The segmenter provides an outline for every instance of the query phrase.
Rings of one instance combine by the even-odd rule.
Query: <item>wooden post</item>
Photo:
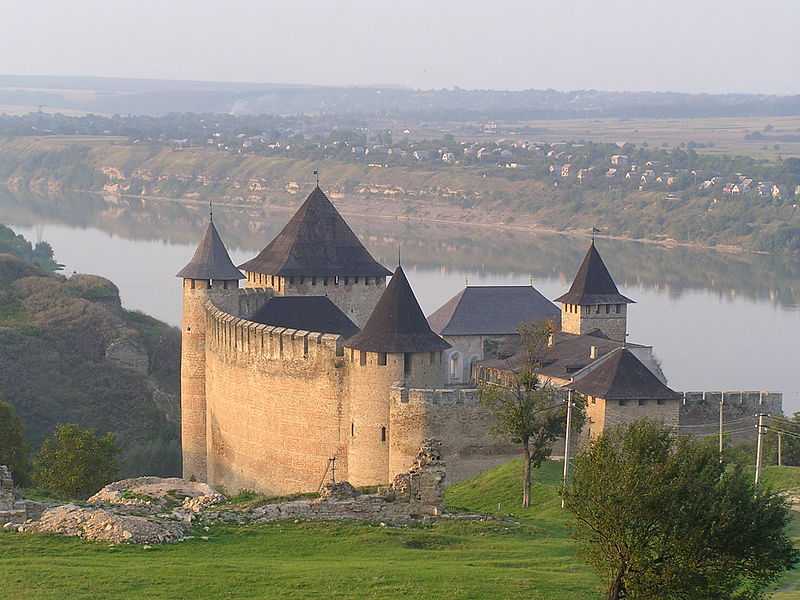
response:
[[[565,435],[564,466],[563,473],[563,484],[561,507],[565,509],[565,500],[563,493],[566,489],[568,480],[569,464],[570,435],[571,425],[572,403],[573,391],[568,389],[567,398],[566,428]]]

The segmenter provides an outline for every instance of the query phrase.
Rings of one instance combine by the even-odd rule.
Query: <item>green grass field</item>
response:
[[[441,522],[430,527],[394,528],[362,524],[318,523],[282,523],[245,527],[219,527],[196,531],[197,538],[176,545],[151,548],[86,543],[79,540],[0,533],[0,599],[97,598],[249,598],[456,598],[461,599],[508,598],[576,600],[602,597],[602,583],[580,559],[570,538],[568,516],[561,511],[557,492],[561,465],[550,462],[537,471],[533,508],[526,512],[518,508],[519,463],[514,462],[448,489],[447,501],[450,508],[512,516],[508,522]],[[783,600],[800,599],[800,573],[792,573],[783,581],[775,597]],[[794,486],[800,482],[800,469],[769,470],[768,477]],[[794,533],[800,541],[800,525]]]

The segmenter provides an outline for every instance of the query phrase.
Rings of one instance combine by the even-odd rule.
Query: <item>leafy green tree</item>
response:
[[[11,405],[0,400],[0,465],[8,465],[16,484],[27,484],[29,472],[29,450],[25,440],[22,422]]]
[[[554,441],[563,436],[566,430],[566,405],[563,394],[547,380],[537,375],[537,370],[541,365],[551,327],[546,324],[524,324],[519,330],[522,347],[523,362],[519,369],[513,371],[501,381],[482,381],[479,386],[479,395],[482,405],[491,411],[495,419],[493,430],[495,435],[520,445],[523,452],[522,505],[525,509],[530,506],[530,494],[532,482],[532,469],[537,467],[550,456]],[[574,403],[572,424],[575,431],[581,430],[585,417],[585,404],[581,401]]]
[[[722,465],[714,446],[687,439],[679,440],[657,424],[642,420],[629,426],[610,429],[589,445],[576,459],[573,482],[565,491],[566,506],[576,516],[576,537],[586,558],[608,582],[607,598],[694,600],[704,598],[751,600],[763,597],[767,586],[799,560],[786,531],[791,517],[785,500],[777,493],[753,486],[751,476],[736,465]]]
[[[34,461],[34,483],[38,486],[63,496],[72,498],[89,496],[118,477],[117,456],[119,452],[113,434],[109,433],[100,436],[90,429],[85,429],[73,424],[62,424],[57,427],[55,432],[44,441]]]

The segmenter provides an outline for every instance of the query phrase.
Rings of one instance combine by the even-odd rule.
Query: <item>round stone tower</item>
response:
[[[451,346],[431,330],[409,284],[403,269],[398,267],[366,324],[360,333],[346,341],[344,350],[348,365],[349,396],[351,421],[348,449],[348,478],[354,486],[387,485],[393,471],[390,456],[390,395],[392,387],[421,388],[437,387],[443,384],[442,352]]]
[[[191,261],[176,275],[182,279],[183,310],[181,328],[182,337],[181,354],[181,436],[183,477],[206,481],[207,473],[205,376],[206,372],[206,302],[212,297],[216,298],[236,293],[242,274],[233,264],[211,218],[204,235]]]

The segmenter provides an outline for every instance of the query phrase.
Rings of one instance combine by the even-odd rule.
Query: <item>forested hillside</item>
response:
[[[112,282],[98,276],[77,274],[67,277],[49,271],[44,246],[33,247],[6,227],[0,225],[0,397],[12,404],[23,421],[27,439],[34,448],[60,423],[71,423],[115,433],[122,452],[121,461],[123,474],[174,474],[178,471],[179,449],[179,334],[176,329],[141,313],[126,310],[122,307],[118,289]],[[49,267],[56,267],[51,254]]]

